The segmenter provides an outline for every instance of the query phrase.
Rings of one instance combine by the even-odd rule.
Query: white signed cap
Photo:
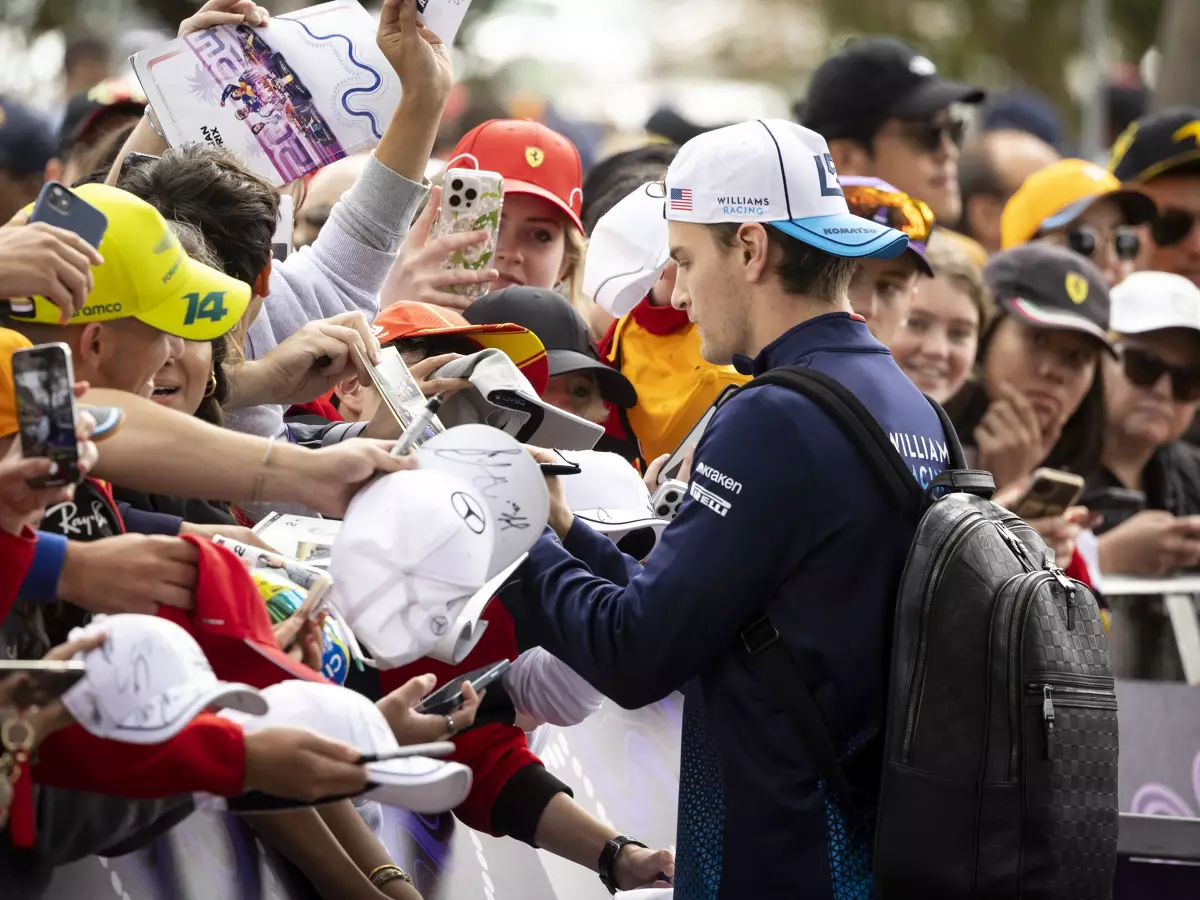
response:
[[[650,526],[660,532],[667,524],[667,520],[654,516],[651,506],[651,496],[642,478],[627,460],[614,453],[594,451],[567,453],[568,460],[579,465],[581,470],[579,474],[561,478],[567,504],[572,513],[598,532],[608,535],[615,540],[632,530]]]
[[[488,424],[509,434],[521,442],[541,447],[572,450],[591,449],[603,435],[603,427],[548,404],[540,398],[528,380],[513,361],[499,349],[491,348],[454,360],[434,373],[433,378],[461,378],[470,381],[471,388],[458,391],[441,406],[439,418],[448,429],[466,424]]]
[[[419,468],[386,475],[358,493],[350,504],[332,551],[330,573],[334,580],[333,601],[352,631],[380,668],[398,668],[426,655],[442,642],[451,638],[453,624],[468,600],[488,582],[497,526],[485,500],[467,481],[445,472]]]
[[[196,641],[180,625],[152,615],[122,614],[110,616],[97,615],[87,627],[71,631],[71,640],[101,632],[108,634],[101,646],[75,656],[86,664],[86,675],[62,695],[64,705],[85,730],[98,737],[136,744],[159,744],[177,735],[195,716],[209,707],[232,708],[256,717],[267,712],[267,703],[258,691],[246,685],[221,682],[216,677]]]
[[[365,754],[384,754],[401,749],[381,710],[367,698],[353,691],[331,684],[289,680],[262,690],[270,705],[270,713],[260,718],[251,718],[233,711],[225,711],[222,716],[238,722],[248,733],[273,726],[301,727],[353,746]],[[461,764],[415,756],[368,763],[368,788],[364,795],[385,804],[425,814],[446,812],[462,803],[470,792],[472,781],[471,770]],[[227,808],[236,811],[240,809],[236,800],[230,800]]]
[[[663,214],[663,195],[661,185],[650,183],[639,187],[619,202],[597,222],[589,238],[584,275],[583,291],[611,315],[618,318],[627,314],[643,300],[669,263],[668,226]]]

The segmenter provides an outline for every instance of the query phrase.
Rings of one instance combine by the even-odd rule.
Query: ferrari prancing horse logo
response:
[[[544,162],[545,154],[543,150],[537,147],[531,146],[526,148],[525,157],[530,167],[537,168]]]

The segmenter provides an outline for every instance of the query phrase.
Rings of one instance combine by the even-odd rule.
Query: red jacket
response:
[[[236,797],[244,792],[246,772],[246,752],[242,726],[213,714],[201,713],[173,738],[158,745],[129,744],[93,736],[77,724],[49,736],[38,748],[33,780],[40,784],[133,799],[160,799],[196,792],[204,792],[224,797]]]
[[[0,624],[4,621],[17,597],[21,586],[34,557],[36,541],[36,533],[27,528],[19,537],[0,529]]]

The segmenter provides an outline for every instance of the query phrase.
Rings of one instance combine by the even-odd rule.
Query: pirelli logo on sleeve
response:
[[[709,489],[701,486],[693,479],[689,488],[690,497],[724,518],[732,506],[731,502]],[[728,492],[736,495],[741,493],[743,484],[735,479],[704,463],[698,463],[695,469],[695,475],[702,477]]]

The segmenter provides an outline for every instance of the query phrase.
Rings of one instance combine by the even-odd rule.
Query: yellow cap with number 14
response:
[[[105,262],[92,268],[94,284],[83,309],[71,318],[68,325],[135,318],[159,330],[189,340],[200,341],[217,339],[235,326],[247,308],[251,294],[250,286],[188,257],[167,222],[153,206],[129,193],[109,185],[85,184],[72,192],[104,214],[109,222],[98,250]],[[59,309],[43,297],[34,297],[34,311],[26,315],[13,315],[13,319],[57,324],[60,319]]]

